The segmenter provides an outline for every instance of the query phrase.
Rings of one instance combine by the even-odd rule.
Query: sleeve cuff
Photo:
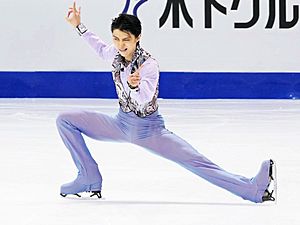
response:
[[[81,22],[80,24],[76,26],[76,30],[79,35],[81,36],[88,31],[87,27],[83,24]]]

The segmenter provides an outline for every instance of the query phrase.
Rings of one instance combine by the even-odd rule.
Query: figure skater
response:
[[[116,18],[112,20],[111,28],[113,45],[107,45],[102,40],[89,30],[81,23],[80,10],[76,8],[76,2],[69,9],[65,19],[75,28],[79,34],[96,52],[102,59],[112,61],[112,72],[119,102],[119,112],[114,117],[95,112],[81,111],[61,113],[56,120],[59,133],[65,145],[68,149],[78,170],[78,176],[73,182],[62,185],[60,192],[63,197],[70,194],[76,195],[80,197],[79,192],[91,192],[93,196],[101,198],[102,178],[96,162],[91,155],[84,141],[82,134],[94,139],[103,141],[126,142],[135,144],[176,163],[213,184],[225,189],[234,194],[252,202],[259,203],[267,201],[274,201],[276,196],[270,189],[272,182],[276,182],[274,161],[270,159],[263,162],[257,175],[251,179],[227,172],[201,154],[184,140],[165,128],[164,121],[158,110],[157,98],[158,94],[159,69],[157,61],[140,46],[141,32],[141,23],[137,17],[127,14],[121,14]]]

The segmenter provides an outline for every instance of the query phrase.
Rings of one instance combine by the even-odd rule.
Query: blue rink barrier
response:
[[[160,79],[160,87],[159,98],[194,99],[298,99],[300,96],[300,73],[256,73],[234,72],[230,73],[210,72],[161,72]],[[0,71],[0,97],[3,98],[117,98],[111,72],[70,72],[48,71],[24,72]]]

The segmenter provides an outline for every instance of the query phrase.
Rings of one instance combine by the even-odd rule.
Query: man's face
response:
[[[139,37],[135,37],[134,35],[129,32],[125,32],[118,29],[114,29],[112,34],[113,38],[113,42],[115,47],[116,47],[119,52],[126,60],[131,61],[134,53],[136,49],[137,42],[140,40],[140,35]]]

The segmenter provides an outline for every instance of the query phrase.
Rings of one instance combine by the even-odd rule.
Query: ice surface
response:
[[[124,224],[137,225],[197,225],[201,224],[212,225],[242,224],[247,225],[270,224],[275,225],[279,224],[300,225],[298,193],[300,186],[300,101],[294,100],[159,100],[161,113],[164,117],[167,128],[188,141],[203,154],[228,171],[250,177],[256,174],[262,161],[271,157],[277,162],[278,176],[278,201],[276,205],[272,203],[256,204],[244,200],[211,184],[173,163],[150,153],[146,150],[129,144],[111,143],[101,142],[86,138],[87,143],[100,168],[104,179],[102,192],[104,199],[72,198],[62,198],[59,194],[59,188],[61,184],[72,180],[76,175],[76,169],[56,130],[55,119],[59,113],[68,110],[90,110],[110,114],[116,113],[118,109],[117,100],[89,99],[0,99],[0,138],[1,142],[0,171],[0,187],[1,199],[0,224],[37,225],[116,225]]]

